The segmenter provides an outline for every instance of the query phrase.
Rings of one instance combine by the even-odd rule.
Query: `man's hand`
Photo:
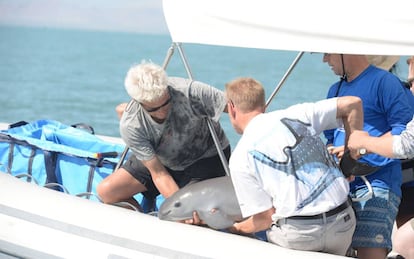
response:
[[[355,159],[358,159],[367,152],[365,148],[362,144],[363,142],[362,140],[369,136],[368,132],[364,131],[356,130],[350,134],[348,142],[348,148],[350,151],[351,157]],[[365,152],[360,152],[363,151]]]
[[[180,221],[182,223],[194,225],[196,225],[201,226],[206,224],[201,220],[196,211],[194,211],[193,214],[193,218],[189,219],[187,219]]]
[[[350,176],[346,178],[348,181],[349,182],[353,182],[355,180],[355,176],[353,175]]]
[[[344,153],[344,146],[330,146],[327,148],[330,154],[334,155],[338,158],[339,162],[342,157]]]

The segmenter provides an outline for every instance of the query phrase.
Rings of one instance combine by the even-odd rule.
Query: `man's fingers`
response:
[[[194,220],[192,219],[187,219],[183,221],[185,222],[183,223],[190,224],[194,224]]]
[[[193,213],[193,224],[196,225],[200,225],[201,223],[201,221],[199,217],[197,212],[195,210]]]

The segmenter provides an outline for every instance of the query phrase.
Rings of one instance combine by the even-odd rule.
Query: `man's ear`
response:
[[[234,119],[236,115],[235,108],[234,104],[232,102],[228,102],[227,107],[228,113],[231,118]]]

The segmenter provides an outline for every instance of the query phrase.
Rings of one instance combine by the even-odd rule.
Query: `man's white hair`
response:
[[[151,102],[159,100],[165,93],[168,87],[167,82],[167,75],[164,69],[160,66],[151,62],[142,61],[141,64],[135,65],[131,67],[127,73],[124,83],[125,84],[125,88],[130,97],[134,99],[139,102]]]

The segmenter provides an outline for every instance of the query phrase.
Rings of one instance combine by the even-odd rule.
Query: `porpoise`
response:
[[[164,201],[160,207],[158,214],[158,217],[163,220],[176,221],[192,218],[192,214],[195,210],[203,222],[213,229],[224,229],[230,227],[236,222],[242,220],[242,216],[231,179],[229,176],[224,176],[205,180],[186,185]]]

